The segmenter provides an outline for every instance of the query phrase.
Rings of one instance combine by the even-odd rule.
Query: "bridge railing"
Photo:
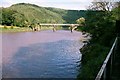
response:
[[[95,79],[96,80],[110,80],[110,77],[112,73],[113,62],[115,58],[116,49],[117,47],[118,39],[116,36],[116,38],[112,46],[112,47],[109,52],[104,62],[103,63],[103,64]]]

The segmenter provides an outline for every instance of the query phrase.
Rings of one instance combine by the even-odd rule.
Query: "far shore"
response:
[[[4,33],[5,32],[32,32],[33,30],[31,28],[27,27],[23,27],[11,26],[6,26],[0,25],[0,32]],[[54,28],[50,27],[42,27],[41,30],[37,30],[39,31],[44,30],[52,30]],[[59,27],[58,29],[60,29]]]

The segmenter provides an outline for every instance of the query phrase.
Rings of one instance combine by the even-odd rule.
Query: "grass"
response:
[[[28,27],[4,26],[3,25],[0,25],[0,32],[30,32],[30,31],[34,31]],[[43,26],[43,27],[41,27],[41,30],[53,30],[53,27],[49,26],[49,27]],[[56,27],[56,30],[59,30],[63,28],[59,26],[59,27]],[[40,30],[39,31],[40,31]]]
[[[33,31],[31,29],[27,28],[12,28],[14,29],[9,28],[5,29],[7,28],[2,28],[1,27],[0,32],[22,32]]]
[[[24,27],[20,28],[22,27],[12,26],[6,26],[0,25],[0,32],[19,32],[32,31],[31,29],[27,27]]]
[[[94,80],[98,72],[99,71],[102,64],[105,59],[108,52],[109,52],[109,48],[96,43],[94,44],[92,44],[88,46],[82,48],[81,53],[82,51],[82,65],[81,63],[82,66],[81,71],[79,72],[81,72],[78,76],[78,80]]]

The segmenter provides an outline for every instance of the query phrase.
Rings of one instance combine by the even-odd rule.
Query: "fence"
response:
[[[110,51],[105,60],[103,63],[103,64],[95,79],[96,80],[110,80],[110,77],[112,72],[113,62],[115,58],[116,49],[117,49],[118,38],[117,36],[113,44],[111,49],[110,50]]]

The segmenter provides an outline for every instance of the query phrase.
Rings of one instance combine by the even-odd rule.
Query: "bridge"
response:
[[[79,26],[81,24],[40,24],[38,25],[45,26]]]
[[[32,29],[35,31],[41,30],[41,27],[44,26],[52,26],[53,28],[53,32],[57,31],[56,30],[56,27],[59,26],[69,26],[70,28],[71,34],[75,28],[76,29],[78,26],[82,26],[79,24],[50,24],[44,23],[46,24],[37,23],[39,24]]]

